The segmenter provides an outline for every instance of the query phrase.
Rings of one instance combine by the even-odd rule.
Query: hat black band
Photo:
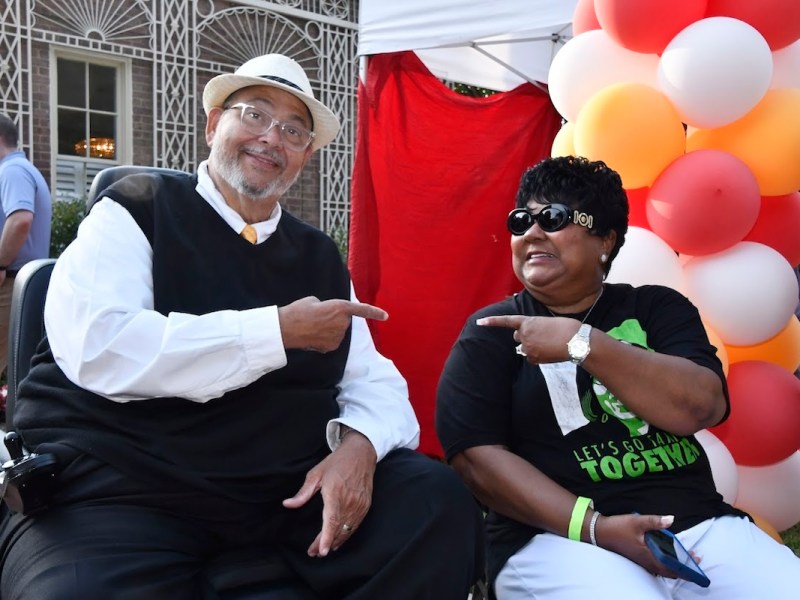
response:
[[[261,78],[275,81],[276,82],[288,86],[302,92],[304,91],[296,84],[280,77],[268,75],[262,75]]]
[[[271,80],[284,85],[288,86],[301,92],[304,94],[306,93],[296,84],[283,78],[275,76],[269,75],[262,75],[261,78]],[[311,119],[311,130],[314,131],[314,123],[313,114],[312,115],[309,109],[309,116]]]

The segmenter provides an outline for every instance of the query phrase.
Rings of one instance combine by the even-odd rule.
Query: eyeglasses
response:
[[[522,236],[537,222],[542,230],[549,233],[555,232],[564,228],[571,222],[584,227],[591,228],[593,224],[593,217],[586,213],[574,210],[563,204],[548,204],[536,213],[527,208],[518,208],[511,211],[507,219],[507,228],[513,235]]]
[[[311,143],[316,134],[296,124],[278,121],[270,114],[251,105],[244,103],[238,103],[224,109],[240,109],[241,113],[240,118],[242,126],[251,133],[259,136],[266,135],[274,127],[278,127],[281,140],[289,149],[300,152],[305,150]]]

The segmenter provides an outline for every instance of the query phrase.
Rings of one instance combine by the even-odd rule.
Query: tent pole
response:
[[[469,46],[493,61],[506,68],[513,73],[536,87],[542,91],[548,92],[547,88],[540,83],[530,78],[520,71],[514,68],[509,64],[501,60],[482,48],[476,42],[471,42]]]
[[[478,44],[484,46],[514,43],[520,43],[551,40],[554,43],[559,43],[565,37],[560,34],[555,33],[546,35],[530,37],[506,39],[484,39],[478,42],[457,42],[428,47],[419,49],[446,48],[450,48],[461,47],[465,45]]]

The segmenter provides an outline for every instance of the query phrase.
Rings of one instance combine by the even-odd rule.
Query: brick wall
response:
[[[153,147],[154,118],[153,114],[154,98],[153,71],[151,62],[139,60],[134,60],[131,67],[132,95],[131,101],[132,117],[132,128],[133,164],[152,165],[156,164]]]
[[[42,43],[33,43],[31,48],[32,62],[30,69],[33,91],[31,101],[31,107],[34,155],[30,157],[32,161],[42,173],[49,185],[51,178],[51,146],[50,123],[51,114],[50,99],[50,72],[49,45]]]

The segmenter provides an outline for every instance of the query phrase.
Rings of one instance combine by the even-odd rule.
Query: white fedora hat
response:
[[[331,110],[315,99],[314,94],[304,70],[295,60],[280,54],[268,54],[251,59],[238,68],[234,74],[225,74],[214,77],[206,84],[203,94],[203,106],[207,115],[212,107],[221,107],[229,96],[240,89],[251,86],[268,86],[283,90],[299,98],[309,109],[313,122],[314,139],[311,146],[316,150],[326,145],[334,139],[340,128],[340,121]]]

